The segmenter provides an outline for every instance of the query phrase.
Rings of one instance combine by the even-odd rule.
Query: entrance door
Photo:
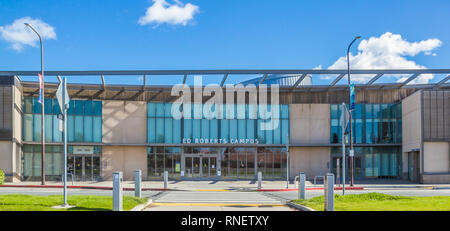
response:
[[[75,156],[77,157],[74,157],[74,166],[75,164],[74,171],[74,177],[76,181],[82,181],[84,180],[83,177],[84,174],[83,173],[84,168],[83,157],[79,156]]]
[[[68,156],[67,163],[68,174],[68,179],[71,180],[70,173],[75,181],[95,181],[99,179],[100,173],[100,156],[84,156],[78,155],[80,156]]]
[[[215,156],[209,156],[187,155],[186,154],[184,164],[185,162],[185,170],[186,178],[198,179],[202,179],[215,178],[217,175],[217,157]]]

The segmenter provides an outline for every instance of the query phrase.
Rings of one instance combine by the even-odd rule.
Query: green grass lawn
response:
[[[112,211],[112,196],[94,196],[68,195],[68,205],[74,205],[75,207],[68,209],[55,209],[51,207],[63,204],[63,197],[59,195],[45,196],[35,196],[19,194],[11,194],[7,195],[0,195],[0,211]],[[138,205],[147,202],[148,198],[139,198],[128,196],[123,196],[123,210],[129,210]]]
[[[398,196],[394,196],[378,193],[366,193],[362,194],[346,195],[344,196],[335,194],[334,206],[336,211],[450,211],[450,196],[415,197]],[[324,205],[324,196],[320,196],[305,200],[294,200],[293,202],[306,206],[319,211],[323,211]]]

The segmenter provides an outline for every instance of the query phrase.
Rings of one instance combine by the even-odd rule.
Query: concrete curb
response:
[[[63,188],[63,186],[61,185],[0,185],[0,187],[6,187],[25,188]],[[103,190],[112,190],[113,188],[114,187],[102,186],[67,186],[67,188],[72,189],[84,189]],[[143,188],[140,190],[145,191],[177,191],[172,189],[167,188]],[[134,191],[134,188],[127,187],[126,189],[124,186],[123,190],[126,191]]]
[[[294,188],[290,189],[258,189],[255,191],[264,192],[270,192],[287,191],[298,191],[298,189]],[[346,190],[363,190],[366,188],[362,187],[345,187]],[[324,190],[324,188],[322,187],[310,187],[305,189],[308,191],[311,190]],[[333,189],[338,190],[342,190],[342,187],[336,187]]]
[[[297,210],[304,211],[317,211],[313,209],[305,206],[301,205],[291,202],[287,202],[286,205],[292,208],[299,209]]]
[[[147,203],[138,205],[131,209],[130,211],[141,211],[151,204],[152,204],[152,199],[148,199]]]

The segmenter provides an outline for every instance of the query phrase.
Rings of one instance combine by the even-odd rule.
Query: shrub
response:
[[[3,184],[5,179],[5,175],[3,171],[2,170],[1,168],[0,171],[0,185],[2,185]]]

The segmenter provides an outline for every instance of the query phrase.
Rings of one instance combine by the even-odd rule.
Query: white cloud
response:
[[[33,19],[29,17],[23,17],[16,20],[10,25],[0,26],[0,34],[1,38],[11,44],[11,48],[17,51],[20,51],[27,45],[35,47],[38,45],[39,39],[35,33],[29,28],[24,25],[24,23],[28,23],[36,29],[43,39],[56,39],[56,34],[54,28],[40,19]]]
[[[168,3],[164,0],[153,0],[154,4],[152,6],[148,7],[144,16],[140,17],[138,23],[141,25],[145,25],[153,23],[160,24],[166,23],[176,25],[176,24],[187,25],[187,23],[193,19],[195,14],[199,12],[199,7],[190,3],[185,4],[185,5],[178,0],[175,0],[173,4]]]
[[[426,67],[406,58],[406,56],[413,57],[421,53],[434,56],[437,54],[431,52],[443,43],[438,39],[429,39],[418,42],[409,42],[403,39],[401,35],[388,32],[378,37],[372,37],[367,40],[362,40],[358,47],[358,53],[355,55],[350,54],[350,64],[352,69],[425,69]],[[340,58],[331,65],[328,69],[347,69],[347,60],[345,56]],[[352,75],[352,80],[359,83],[367,82],[374,75]],[[423,74],[410,83],[426,83],[435,76],[428,74]],[[401,82],[407,79],[410,75],[394,75],[398,82]]]

